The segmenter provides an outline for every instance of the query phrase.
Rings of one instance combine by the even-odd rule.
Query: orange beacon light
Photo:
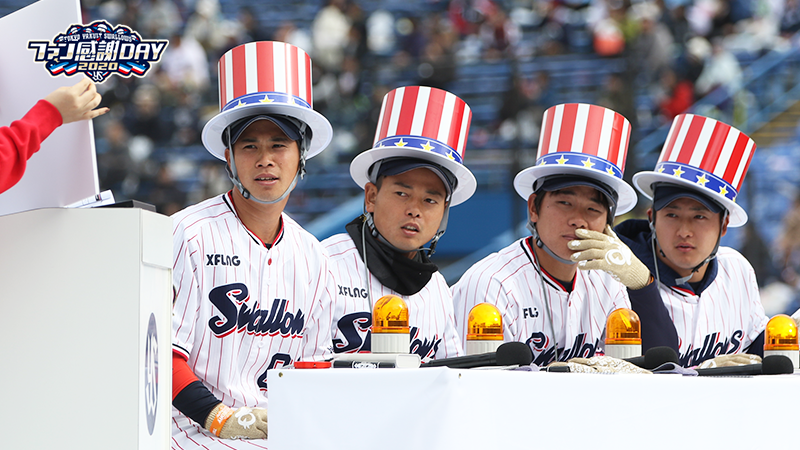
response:
[[[487,303],[479,303],[471,309],[467,319],[466,354],[470,355],[494,352],[503,342],[503,330],[502,317],[499,311],[494,305]]]
[[[406,302],[396,295],[387,295],[382,297],[375,303],[372,314],[372,328],[371,343],[372,353],[387,353],[408,354],[410,346],[409,311]]]
[[[615,310],[608,316],[606,324],[605,355],[620,359],[640,356],[642,352],[641,347],[641,325],[639,317],[633,310],[625,308],[620,308]]]
[[[778,314],[770,319],[765,329],[764,346],[764,357],[772,355],[783,355],[788,357],[792,362],[795,370],[798,369],[798,364],[800,357],[800,346],[798,342],[798,329],[797,325],[793,319],[787,315],[783,314]]]

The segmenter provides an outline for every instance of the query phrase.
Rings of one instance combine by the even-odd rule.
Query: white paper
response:
[[[3,63],[0,70],[0,126],[7,126],[12,122],[21,118],[40,99],[59,87],[73,85],[86,75],[80,74],[69,77],[63,75],[52,77],[41,62],[34,62],[35,50],[28,49],[28,40],[51,40],[57,35],[66,31],[71,24],[82,24],[79,0],[41,0],[0,19],[0,59]],[[30,158],[24,176],[16,185],[0,195],[0,215],[48,207],[62,207],[96,195],[99,191],[93,131],[91,121],[80,121],[58,127],[42,144],[40,150]]]

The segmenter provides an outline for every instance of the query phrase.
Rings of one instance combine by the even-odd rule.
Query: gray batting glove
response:
[[[610,225],[606,225],[604,233],[583,229],[578,229],[574,232],[580,239],[568,242],[568,247],[572,250],[581,250],[571,255],[571,259],[578,262],[578,267],[583,270],[601,270],[607,272],[627,287],[633,290],[641,289],[649,284],[651,279],[649,270],[618,237],[614,232]]]
[[[762,358],[757,355],[749,354],[733,354],[731,355],[722,355],[702,362],[698,367],[702,369],[709,368],[738,366],[745,365],[758,364],[762,362]]]
[[[268,427],[267,410],[263,408],[259,408],[241,407],[235,411],[221,403],[210,412],[206,420],[205,428],[223,439],[266,439],[268,435]]]

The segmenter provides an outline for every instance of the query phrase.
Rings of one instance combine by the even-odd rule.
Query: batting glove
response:
[[[206,419],[205,428],[214,434],[224,439],[266,439],[268,434],[267,410],[263,408],[257,408],[241,407],[235,411],[221,403],[211,411]]]
[[[651,279],[649,270],[617,236],[608,224],[604,233],[583,229],[578,229],[574,232],[580,239],[571,241],[567,244],[571,250],[582,250],[571,255],[571,259],[578,262],[578,267],[583,270],[601,270],[607,272],[627,287],[633,290],[641,289],[649,284]]]
[[[703,369],[708,368],[736,366],[758,364],[762,362],[762,358],[757,355],[747,354],[733,354],[731,355],[722,355],[709,360],[704,361],[697,367]]]
[[[571,373],[599,373],[606,374],[623,373],[652,374],[652,372],[641,368],[633,364],[626,361],[608,356],[594,356],[590,358],[575,358],[571,359],[566,362],[554,362],[549,366],[568,366]]]

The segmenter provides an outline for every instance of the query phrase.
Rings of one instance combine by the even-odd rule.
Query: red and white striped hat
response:
[[[281,42],[250,42],[236,47],[226,52],[219,60],[219,71],[220,113],[210,119],[203,129],[202,138],[205,147],[215,156],[224,160],[225,144],[222,139],[222,133],[231,124],[241,118],[261,114],[278,114],[293,117],[307,124],[313,134],[306,158],[310,158],[319,153],[331,142],[333,128],[325,117],[313,110],[311,60],[307,53],[293,45]]]
[[[604,107],[586,104],[560,104],[547,109],[544,114],[539,143],[536,165],[523,170],[515,177],[514,186],[519,195],[527,200],[533,192],[534,183],[540,178],[553,175],[575,175],[591,178],[601,182],[613,189],[618,196],[615,214],[620,215],[629,211],[636,205],[637,196],[633,188],[623,180],[623,176],[631,129],[629,121],[622,115]]]
[[[471,110],[463,100],[451,93],[435,88],[419,86],[395,88],[384,97],[374,141],[373,148],[356,156],[350,166],[351,176],[359,186],[365,187],[369,179],[368,170],[377,161],[393,157],[405,157],[421,159],[435,163],[449,170],[459,181],[452,194],[451,207],[464,202],[474,193],[477,183],[474,176],[463,163],[464,155],[471,118]]]
[[[744,133],[731,126],[713,119],[693,114],[682,114],[675,117],[654,171],[646,171],[635,174],[633,178],[634,185],[645,196],[652,199],[655,183],[668,183],[693,189],[715,200],[727,209],[730,215],[729,227],[743,226],[747,220],[747,213],[735,201],[756,147],[755,142]]]

